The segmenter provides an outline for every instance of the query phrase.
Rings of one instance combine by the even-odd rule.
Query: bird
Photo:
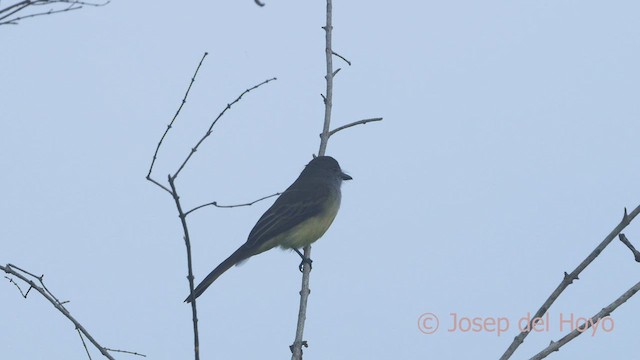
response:
[[[335,219],[341,203],[341,185],[344,180],[352,180],[352,177],[343,172],[338,162],[332,156],[319,156],[313,158],[305,167],[298,177],[276,200],[273,204],[259,219],[249,234],[246,242],[208,274],[185,300],[188,304],[197,298],[220,276],[233,266],[245,261],[249,258],[278,246],[284,249],[293,249],[302,257],[301,268],[305,262],[311,264],[311,259],[306,258],[298,249],[309,245],[322,237]]]

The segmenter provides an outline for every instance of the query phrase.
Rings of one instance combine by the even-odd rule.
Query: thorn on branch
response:
[[[333,72],[332,75],[334,78],[335,76],[341,69],[342,68],[340,68],[339,68]]]
[[[572,277],[571,276],[571,275],[566,272],[564,272],[564,281],[566,281],[570,284],[572,284],[574,280],[579,280],[579,277],[576,275]]]
[[[627,208],[625,206],[624,210],[623,221],[622,219],[623,224],[624,224],[628,225],[630,222],[629,217],[627,212]]]

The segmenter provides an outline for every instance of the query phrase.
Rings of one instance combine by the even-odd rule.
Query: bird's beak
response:
[[[341,176],[342,180],[352,180],[352,177],[344,173],[341,173]]]

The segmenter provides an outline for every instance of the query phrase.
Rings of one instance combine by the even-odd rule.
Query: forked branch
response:
[[[114,360],[114,358],[109,354],[108,349],[99,344],[80,322],[74,318],[64,305],[66,301],[62,302],[51,292],[46,287],[43,280],[44,275],[37,276],[12,264],[7,264],[5,267],[0,265],[0,269],[6,273],[11,275],[29,285],[29,289],[25,292],[23,292],[18,283],[11,278],[5,277],[18,288],[22,296],[26,298],[31,289],[35,289],[39,293],[70,321],[73,323],[81,337],[81,341],[84,343],[84,338],[87,338],[102,355],[109,359]],[[28,278],[30,277],[37,280],[39,284]]]
[[[625,207],[623,217],[621,221],[589,255],[569,274],[565,272],[562,281],[538,310],[532,318],[529,324],[525,329],[533,329],[535,324],[533,322],[544,315],[559,296],[573,281],[578,279],[578,275],[584,270],[625,227],[629,225],[632,220],[640,213],[640,206],[638,206],[628,215]],[[509,359],[524,340],[530,331],[523,331],[515,337],[509,347],[499,359],[504,360]]]

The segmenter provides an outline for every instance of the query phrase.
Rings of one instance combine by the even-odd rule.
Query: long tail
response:
[[[197,298],[220,276],[234,265],[248,258],[253,255],[244,245],[239,248],[225,260],[220,264],[201,281],[199,285],[195,288],[193,292],[193,296],[190,294],[185,300],[185,302],[190,303],[192,299]]]

